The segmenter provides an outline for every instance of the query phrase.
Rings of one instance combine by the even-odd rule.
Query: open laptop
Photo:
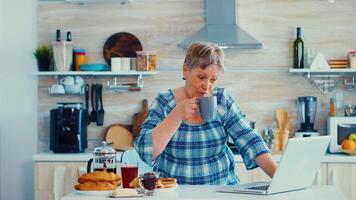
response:
[[[246,184],[222,186],[216,190],[219,192],[239,193],[254,194],[272,194],[303,189],[311,186],[316,174],[320,167],[322,158],[326,151],[330,140],[330,136],[319,136],[317,137],[295,138],[289,139],[287,146],[282,156],[276,171],[271,182],[257,182]]]

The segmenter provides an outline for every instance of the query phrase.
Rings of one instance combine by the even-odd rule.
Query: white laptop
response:
[[[326,151],[330,140],[330,136],[319,136],[317,137],[293,138],[289,139],[287,146],[282,156],[276,171],[271,182],[257,182],[246,184],[222,186],[216,190],[219,192],[239,193],[254,194],[272,194],[303,189],[311,186],[316,174],[320,167],[322,158]]]

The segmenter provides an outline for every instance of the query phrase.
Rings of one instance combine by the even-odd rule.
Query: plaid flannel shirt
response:
[[[254,160],[259,155],[270,152],[259,133],[250,127],[249,124],[230,95],[226,94],[225,89],[216,87],[213,91],[213,95],[217,96],[217,116],[214,120],[197,125],[190,125],[183,121],[161,154],[154,160],[152,160],[152,129],[156,127],[172,110],[176,104],[173,94],[171,90],[159,94],[152,103],[149,112],[148,116],[142,125],[140,135],[134,140],[134,145],[142,160],[154,167],[154,170],[160,172],[161,177],[175,177],[180,184],[238,184],[239,180],[235,173],[235,164],[232,152],[227,145],[228,135],[232,138],[240,153],[247,169],[252,169],[258,166]]]

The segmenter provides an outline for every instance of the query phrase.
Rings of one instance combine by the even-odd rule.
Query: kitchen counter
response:
[[[237,200],[235,199],[244,200],[283,200],[299,200],[303,199],[314,200],[343,200],[346,198],[344,196],[336,186],[314,186],[308,189],[276,194],[270,195],[250,195],[246,194],[224,193],[216,192],[216,188],[219,186],[205,185],[180,185],[176,190],[172,191],[168,191],[165,193],[161,192],[152,197],[139,197],[135,198],[131,197],[127,199],[168,199],[172,200],[187,199],[226,199]],[[60,199],[63,200],[107,200],[112,198],[100,196],[93,196],[81,195],[73,192]]]
[[[72,153],[68,154],[60,153],[53,153],[49,152],[47,153],[41,153],[33,155],[33,161],[38,162],[87,162],[90,158],[94,157],[92,153]],[[335,163],[356,163],[356,156],[352,156],[345,154],[327,154],[323,157],[322,162]],[[242,162],[242,159],[240,155],[236,154],[234,157],[236,162]],[[279,161],[281,156],[280,154],[276,154],[272,155],[275,161]],[[119,157],[121,153],[119,151],[118,155]]]

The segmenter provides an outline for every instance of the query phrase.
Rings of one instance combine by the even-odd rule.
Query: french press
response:
[[[95,148],[93,152],[94,157],[88,161],[87,166],[87,171],[88,173],[92,171],[91,169],[93,169],[93,171],[102,171],[106,170],[107,172],[111,172],[116,173],[117,169],[117,167],[116,150],[111,147],[107,142],[103,141],[101,145],[101,146]]]

